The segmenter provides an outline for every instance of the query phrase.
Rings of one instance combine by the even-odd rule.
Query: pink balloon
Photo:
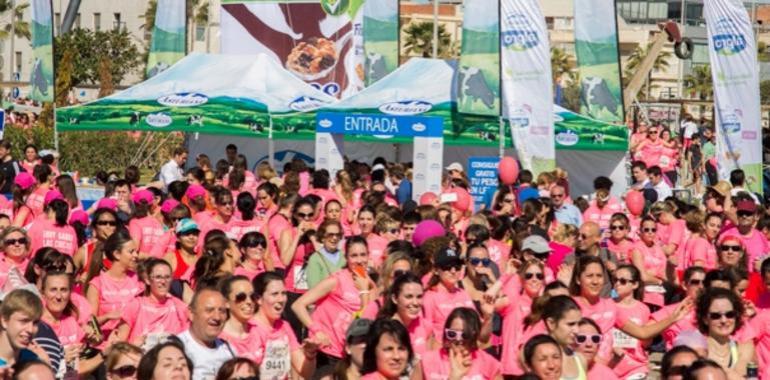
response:
[[[433,220],[424,220],[417,224],[415,228],[414,233],[412,238],[414,246],[418,247],[424,242],[430,238],[435,237],[442,236],[445,234],[445,230],[443,226],[437,221]]]
[[[499,176],[503,184],[508,185],[512,185],[516,182],[519,172],[519,166],[517,161],[511,157],[503,157],[499,164],[498,171],[499,169]]]
[[[452,193],[456,195],[456,201],[452,202],[452,207],[461,212],[465,212],[471,209],[473,205],[473,199],[469,192],[463,188],[455,187],[448,190],[447,193]]]
[[[438,198],[438,196],[432,192],[425,192],[420,196],[419,200],[419,204],[422,205],[434,205],[434,204]]]
[[[645,204],[645,200],[643,195],[641,192],[634,190],[630,190],[626,195],[625,199],[627,208],[630,213],[636,216],[640,216],[642,214]]]

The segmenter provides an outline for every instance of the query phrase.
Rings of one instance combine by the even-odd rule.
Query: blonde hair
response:
[[[556,229],[553,234],[553,240],[557,242],[564,242],[570,237],[577,237],[579,233],[579,229],[575,226],[571,224],[560,224]]]
[[[410,269],[414,269],[414,264],[411,258],[407,254],[403,252],[398,251],[389,255],[385,260],[382,265],[379,282],[380,287],[387,290],[388,286],[387,282],[392,282],[392,276],[393,268],[397,262],[402,261],[407,261],[410,265]]]
[[[275,171],[268,162],[263,161],[257,165],[256,171],[257,177],[265,181],[269,181],[273,178],[277,177],[277,173]]]
[[[43,307],[42,302],[38,296],[30,291],[25,289],[16,289],[7,294],[0,305],[0,317],[8,321],[14,312],[20,312],[35,320],[39,320],[43,312]]]

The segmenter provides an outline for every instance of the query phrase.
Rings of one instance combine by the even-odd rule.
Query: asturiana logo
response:
[[[566,146],[571,146],[576,145],[579,141],[579,135],[574,132],[575,131],[569,130],[556,134],[555,138],[556,142],[561,145]]]
[[[301,112],[305,112],[314,110],[326,105],[326,103],[318,99],[311,97],[305,96],[301,96],[294,100],[289,104],[289,108],[295,111]]]
[[[383,104],[379,108],[380,111],[387,114],[401,116],[422,114],[429,111],[433,108],[431,103],[419,100],[408,100],[404,101]]]
[[[523,51],[537,46],[540,42],[540,37],[535,27],[526,15],[517,13],[506,16],[503,22],[504,26],[501,35],[501,43],[505,48],[516,51]]]
[[[715,24],[712,40],[714,50],[721,55],[728,56],[740,53],[747,48],[747,41],[739,26],[732,20],[727,18],[722,18]]]
[[[154,127],[165,127],[171,124],[173,121],[170,115],[160,112],[159,113],[151,114],[147,115],[145,119],[146,123]]]
[[[165,106],[180,107],[191,107],[198,106],[204,104],[208,102],[208,98],[206,95],[198,93],[176,93],[178,94],[167,95],[162,97],[157,100],[158,103]]]
[[[331,120],[327,119],[323,119],[318,122],[318,125],[322,127],[323,128],[328,128],[332,127],[333,123]]]

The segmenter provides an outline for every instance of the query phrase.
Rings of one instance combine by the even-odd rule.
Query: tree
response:
[[[687,75],[683,78],[685,89],[689,91],[693,97],[697,95],[699,100],[706,101],[713,99],[713,81],[710,66],[709,64],[694,66],[691,73]]]
[[[140,65],[139,50],[133,42],[128,31],[121,29],[112,29],[94,32],[86,29],[76,29],[68,33],[56,37],[55,60],[57,67],[61,65],[64,54],[68,51],[72,53],[71,57],[73,69],[71,76],[71,86],[77,86],[83,83],[97,84],[100,78],[99,67],[101,59],[109,59],[111,63],[110,68],[113,83],[118,84],[129,74],[135,71]]]
[[[0,0],[0,17],[6,18],[5,12],[11,11],[12,14],[6,16],[11,18],[12,22],[3,21],[0,24],[4,24],[0,32],[0,40],[8,39],[11,35],[12,29],[15,37],[20,38],[31,39],[31,27],[29,22],[24,20],[23,16],[27,8],[29,8],[29,4],[27,3],[15,5],[15,8],[11,9],[11,0]]]
[[[760,88],[761,104],[770,104],[770,80],[767,80],[760,82]]]
[[[145,32],[151,32],[154,27],[157,10],[157,0],[150,0],[144,14],[139,17],[145,19],[144,25],[143,23],[141,27]]]
[[[551,49],[551,53],[552,81],[555,85],[559,85],[564,75],[569,73],[573,70],[574,66],[573,65],[574,57],[563,50],[555,47]]]
[[[433,22],[416,22],[408,25],[403,31],[405,35],[404,46],[408,55],[417,55],[426,58],[432,57],[433,45]],[[447,33],[444,24],[438,25],[438,41],[439,39],[438,53],[439,57],[452,57],[452,51],[451,36]]]
[[[575,70],[567,73],[566,84],[563,89],[563,106],[568,109],[579,113],[580,109],[581,80],[579,71]]]
[[[626,63],[623,75],[623,81],[626,85],[637,72],[639,67],[649,54],[652,46],[653,42],[649,42],[645,47],[637,46],[633,53],[629,57]],[[669,61],[673,55],[671,52],[665,51],[661,51],[655,59],[654,61],[652,70],[647,75],[647,80],[643,87],[640,90],[640,94],[646,94],[646,98],[650,98],[650,89],[656,86],[652,85],[651,72],[667,70],[670,66]]]

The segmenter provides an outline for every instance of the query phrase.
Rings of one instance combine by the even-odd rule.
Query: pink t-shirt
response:
[[[612,299],[600,298],[596,304],[591,304],[583,301],[582,298],[575,298],[575,301],[581,309],[583,317],[591,318],[600,328],[603,339],[601,343],[597,354],[600,358],[609,359],[612,352],[613,342],[612,328],[622,328],[622,324],[619,318],[617,305]]]
[[[132,238],[138,242],[140,252],[149,254],[152,250],[154,246],[158,244],[160,238],[164,233],[164,229],[161,223],[157,219],[152,216],[148,216],[140,218],[135,218],[130,221],[128,227],[129,232]]]
[[[482,350],[476,350],[471,353],[472,363],[470,368],[462,380],[485,380],[494,379],[502,374],[502,370],[500,362],[489,354]],[[450,374],[451,366],[448,352],[443,348],[438,350],[425,353],[422,358],[423,379],[428,380],[448,380]]]
[[[620,379],[619,378],[614,371],[605,365],[597,362],[595,362],[590,368],[587,373],[587,379],[614,380]]]
[[[163,258],[167,254],[176,250],[176,242],[177,240],[175,232],[173,229],[167,229],[158,239],[157,244],[153,245],[153,246],[149,253],[151,257],[159,258]]]
[[[432,335],[431,327],[422,317],[418,317],[406,326],[409,333],[411,345],[417,358],[420,359],[429,350],[428,344]]]
[[[622,342],[618,337],[623,337],[622,343],[624,355],[617,365],[613,369],[617,377],[625,378],[632,375],[648,373],[648,355],[641,341],[635,338],[631,337],[619,330],[613,331],[615,344]],[[651,313],[648,306],[635,299],[631,305],[625,305],[617,302],[618,321],[622,325],[629,321],[641,326],[645,325],[649,321]],[[633,342],[637,344],[632,348],[628,348]]]
[[[691,236],[684,245],[684,261],[683,263],[684,269],[695,265],[696,261],[701,261],[704,268],[708,271],[717,268],[717,256],[716,247],[705,238],[698,236]]]
[[[235,269],[233,274],[237,276],[243,276],[247,277],[251,281],[258,275],[266,271],[263,262],[259,262],[256,269],[250,269],[243,266],[240,266]]]
[[[760,376],[764,379],[770,379],[770,310],[760,310],[758,313],[749,323],[755,334],[754,340],[755,344],[755,350],[761,371]]]
[[[510,246],[498,240],[490,239],[485,243],[489,253],[490,259],[494,261],[500,268],[504,268],[508,260],[511,248]]]
[[[654,142],[648,140],[643,147],[636,152],[635,158],[644,162],[647,167],[656,166],[660,166],[660,158],[666,148],[663,146],[662,141],[659,139]]]
[[[660,245],[656,243],[649,247],[643,241],[638,241],[635,245],[635,250],[639,252],[643,260],[644,270],[648,273],[660,279],[665,279],[665,274],[667,262],[667,258]],[[644,297],[644,302],[650,303],[661,306],[664,304],[664,295],[660,293],[648,291],[645,288]]]
[[[749,269],[748,267],[749,272],[757,272],[755,265],[758,259],[770,253],[770,245],[762,233],[754,229],[752,229],[748,235],[742,235],[738,230],[736,226],[725,231],[721,236],[736,236],[741,240],[746,250]]]
[[[304,293],[306,290],[307,284],[298,284],[296,280],[300,279],[299,274],[303,268],[306,256],[311,255],[314,251],[313,244],[308,242],[303,244],[299,243],[293,257],[286,268],[286,272],[285,283],[287,291],[297,293]],[[291,227],[292,236],[296,235],[298,232],[296,228]]]
[[[75,344],[81,343],[85,337],[85,332],[82,326],[74,315],[62,316],[62,319],[58,320],[50,320],[45,317],[41,319],[52,328],[58,338],[62,346],[66,347]]]
[[[259,371],[261,378],[280,380],[284,380],[288,379],[292,369],[291,362],[291,354],[298,349],[301,349],[299,343],[289,323],[283,320],[278,320],[274,326],[265,326],[258,322],[254,325],[249,334],[252,340],[260,343],[258,350],[262,354],[254,361],[260,365]]]
[[[90,285],[96,289],[99,293],[99,307],[97,311],[97,316],[102,316],[116,310],[125,310],[128,305],[144,290],[144,285],[139,279],[136,273],[129,273],[121,280],[114,279],[106,272],[96,277],[91,280]],[[116,319],[108,321],[101,326],[104,336],[109,336],[112,330],[117,327],[120,320]]]
[[[36,219],[29,229],[28,233],[30,240],[30,252],[34,253],[39,249],[43,247],[51,247],[67,255],[72,256],[77,252],[78,246],[77,235],[73,227],[67,225],[61,226],[57,226],[54,221],[45,218],[41,219]]]
[[[684,265],[684,246],[688,236],[688,231],[686,228],[686,222],[680,219],[676,219],[668,225],[657,223],[657,236],[661,245],[675,244],[677,248],[676,255],[678,264],[677,268],[682,271],[687,268]]]
[[[680,333],[684,331],[690,331],[697,330],[697,323],[694,310],[687,314],[688,315],[666,328],[661,335],[666,343],[666,348],[670,350],[673,346],[673,342]],[[651,315],[651,319],[655,321],[661,321],[670,317],[679,305],[679,303],[667,305],[662,308]]]
[[[574,248],[562,244],[554,241],[549,242],[549,247],[551,248],[551,252],[546,261],[547,267],[553,272],[558,272],[559,268],[563,262],[566,257],[574,253]],[[502,268],[505,266],[499,266]]]
[[[203,224],[199,225],[199,238],[195,248],[196,252],[202,252],[206,234],[211,231],[217,229],[227,233],[227,223],[223,223],[219,221],[214,217],[212,217]]]
[[[70,296],[70,301],[74,304],[78,311],[78,324],[85,325],[89,321],[93,314],[93,310],[91,305],[85,297],[77,293],[72,292]]]
[[[504,375],[520,375],[524,372],[519,363],[520,352],[527,339],[535,335],[531,334],[532,329],[525,329],[524,320],[531,312],[532,299],[527,295],[521,293],[520,277],[516,276],[504,276],[501,280],[503,284],[502,292],[508,299],[508,304],[498,312],[502,318],[502,370]]]
[[[622,206],[616,199],[613,203],[613,198],[602,208],[598,207],[595,200],[591,202],[588,208],[584,211],[582,216],[584,222],[592,221],[598,224],[601,230],[605,230],[609,227],[611,216],[616,213],[622,212]]]
[[[187,329],[189,325],[189,318],[188,307],[184,302],[173,296],[166,297],[165,301],[159,302],[148,296],[144,296],[135,298],[126,305],[122,318],[130,328],[130,333],[128,339],[129,342],[134,342],[141,337],[145,337],[150,334],[159,334],[161,333],[173,335],[179,334]]]
[[[27,197],[26,204],[30,209],[33,215],[33,216],[42,215],[44,208],[44,199],[50,188],[39,187],[34,191]]]
[[[279,241],[281,232],[292,227],[290,222],[283,214],[276,214],[270,218],[266,228],[268,232],[266,235],[268,239],[268,249],[272,254],[272,258],[275,269],[285,269],[285,266],[280,259],[280,253],[278,249],[278,241]]]
[[[243,235],[250,232],[257,232],[261,231],[264,226],[262,222],[261,222],[256,218],[247,221],[240,218],[233,217],[227,224],[225,232],[229,237],[234,239],[240,241]]]
[[[423,300],[423,308],[425,320],[431,327],[434,337],[443,337],[444,326],[447,318],[452,311],[458,307],[467,307],[475,310],[474,305],[471,298],[463,288],[456,287],[449,292],[443,285],[438,285],[424,292]]]
[[[384,238],[374,233],[370,233],[366,238],[368,249],[370,265],[375,268],[379,268],[382,264],[385,258],[385,251],[388,243],[387,239]]]
[[[247,322],[247,333],[243,336],[234,336],[223,330],[218,337],[228,342],[234,353],[238,356],[245,357],[257,363],[260,363],[264,354],[263,349],[264,344],[259,338],[252,333],[255,327],[256,322],[252,321]]]
[[[329,346],[319,348],[323,352],[337,358],[344,358],[345,334],[354,317],[354,313],[360,311],[363,307],[358,289],[355,285],[352,273],[346,269],[332,273],[331,277],[335,279],[337,284],[333,290],[316,303],[316,308],[312,315],[313,323],[310,329],[311,334],[322,332],[328,336],[331,342]]]
[[[2,214],[7,215],[12,221],[14,216],[13,209],[13,202],[7,199],[4,195],[0,195],[0,214]]]
[[[214,214],[210,211],[205,210],[200,212],[196,213],[192,216],[193,221],[200,227],[209,222],[209,220],[213,218]]]
[[[607,239],[607,248],[610,252],[615,254],[619,262],[626,263],[630,263],[632,259],[632,253],[635,246],[631,240],[627,239],[622,239],[619,243],[615,243],[612,239]]]

